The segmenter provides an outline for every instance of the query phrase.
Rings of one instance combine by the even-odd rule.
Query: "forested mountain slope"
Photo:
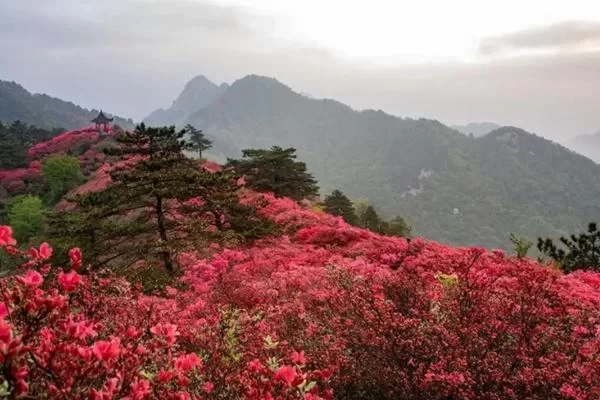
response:
[[[248,76],[235,82],[211,104],[199,107],[185,122],[204,130],[214,142],[213,152],[220,157],[239,157],[241,149],[268,147],[275,145],[297,147],[299,155],[318,179],[323,194],[338,187],[353,198],[369,198],[385,216],[404,215],[414,226],[416,234],[451,243],[507,247],[510,231],[533,237],[540,235],[554,236],[583,228],[587,222],[600,218],[600,208],[596,203],[600,190],[600,167],[591,161],[556,144],[516,128],[502,128],[480,138],[471,138],[434,120],[399,118],[380,111],[357,111],[337,101],[326,99],[311,99],[295,92],[275,79],[256,76]]]
[[[63,128],[68,130],[81,128],[91,124],[91,120],[98,115],[98,110],[88,110],[69,102],[43,94],[32,94],[16,82],[0,81],[0,120],[9,123],[18,120],[45,129]],[[114,122],[124,128],[133,128],[133,120],[116,117]]]

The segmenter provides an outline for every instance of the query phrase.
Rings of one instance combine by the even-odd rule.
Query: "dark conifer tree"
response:
[[[341,191],[336,189],[330,195],[325,198],[324,203],[324,211],[330,214],[343,217],[346,222],[350,224],[356,224],[357,220],[353,205],[349,198],[342,193]]]
[[[318,185],[312,174],[308,173],[305,162],[296,161],[296,149],[292,148],[285,149],[275,146],[270,149],[249,149],[243,150],[243,159],[230,159],[227,165],[235,171],[236,175],[245,177],[248,186],[256,190],[264,192],[272,192],[279,197],[289,197],[295,200],[301,200],[305,198],[318,195]]]
[[[555,244],[553,240],[549,238],[544,239],[538,238],[537,247],[541,254],[548,257],[557,263],[560,268],[566,272],[571,272],[577,270],[591,270],[600,271],[600,231],[596,223],[589,223],[587,232],[579,235],[572,234],[569,238],[563,237],[560,238],[560,244]]]
[[[203,151],[207,150],[212,148],[212,141],[205,137],[202,131],[189,124],[184,128],[189,136],[191,144],[191,150],[197,151],[199,160],[202,157]]]
[[[173,256],[177,251],[190,247],[197,247],[222,237],[224,233],[245,238],[257,237],[272,231],[271,225],[259,217],[253,208],[240,204],[233,176],[225,172],[211,173],[204,171],[198,163],[185,157],[182,150],[190,150],[191,144],[184,141],[185,130],[176,131],[174,127],[148,128],[142,124],[132,132],[124,133],[117,138],[120,147],[107,150],[110,155],[122,157],[121,165],[110,172],[112,182],[106,189],[77,196],[71,200],[76,204],[74,210],[53,215],[50,235],[66,239],[73,235],[97,258],[93,261],[96,266],[109,265],[128,266],[142,259],[158,260],[170,274],[175,270]],[[206,228],[213,223],[218,228],[214,231]]]

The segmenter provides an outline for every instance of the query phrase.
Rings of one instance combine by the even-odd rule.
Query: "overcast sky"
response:
[[[434,118],[449,124],[485,121],[516,125],[556,140],[600,130],[600,2],[595,0],[548,1],[528,0],[505,0],[498,2],[475,0],[354,1],[320,0],[94,0],[0,0],[0,79],[17,81],[33,92],[43,92],[92,108],[100,108],[139,120],[158,107],[168,107],[189,79],[201,73],[217,83],[230,82],[252,73],[274,77],[298,91],[318,97],[335,98],[354,107],[380,109],[400,116]]]

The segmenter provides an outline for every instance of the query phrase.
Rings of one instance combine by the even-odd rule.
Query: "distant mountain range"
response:
[[[0,80],[0,121],[10,123],[17,120],[46,129],[64,128],[68,130],[81,128],[91,124],[90,120],[98,116],[99,110],[88,110],[66,101],[43,94],[32,94],[20,85],[14,82]],[[134,124],[131,119],[115,117],[115,123],[124,128],[131,128]]]
[[[266,148],[275,145],[296,147],[300,157],[320,181],[322,195],[339,188],[354,199],[369,198],[385,216],[402,215],[412,223],[417,235],[461,245],[482,245],[490,247],[509,247],[508,236],[513,232],[533,238],[540,236],[557,236],[582,229],[589,221],[600,220],[600,165],[557,144],[514,127],[498,127],[490,123],[469,125],[464,129],[478,138],[463,134],[435,120],[400,118],[378,111],[357,111],[335,100],[313,99],[295,92],[275,79],[252,75],[234,82],[231,86],[211,84],[205,77],[196,77],[169,109],[152,113],[145,122],[182,125],[188,122],[205,131],[214,143],[213,154],[221,159],[240,156],[243,148]]]
[[[598,133],[587,135],[580,135],[575,137],[566,143],[567,146],[577,152],[586,156],[593,160],[597,163],[600,163],[600,131],[596,132]]]
[[[497,129],[501,127],[501,125],[489,122],[476,122],[463,125],[455,125],[451,127],[466,135],[472,135],[475,137],[480,137],[488,134]]]

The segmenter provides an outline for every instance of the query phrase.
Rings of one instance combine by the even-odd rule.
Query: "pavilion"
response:
[[[108,131],[110,127],[110,123],[112,122],[114,118],[110,118],[106,117],[102,110],[99,114],[99,115],[91,121],[91,122],[95,123],[96,127],[97,130],[104,131]]]

